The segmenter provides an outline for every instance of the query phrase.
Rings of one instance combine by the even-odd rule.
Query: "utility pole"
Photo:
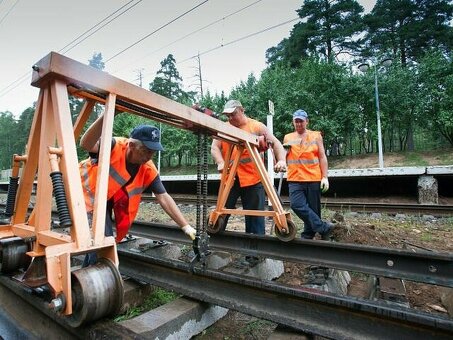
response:
[[[139,81],[139,86],[142,87],[143,83],[143,74],[144,68],[139,68],[141,69],[136,70],[137,74],[137,79],[135,79]]]
[[[204,93],[203,92],[203,81],[202,76],[201,59],[199,54],[198,52],[196,59],[197,59],[198,67],[197,66],[198,71],[195,76],[197,79],[199,83],[200,93],[201,98],[203,98]]]

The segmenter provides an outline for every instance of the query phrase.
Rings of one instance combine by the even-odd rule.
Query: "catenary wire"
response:
[[[68,52],[85,40],[117,18],[125,13],[143,1],[144,0],[139,0],[134,4],[127,8],[116,16],[92,32],[81,40],[76,44],[65,51],[64,50],[76,41],[100,25],[105,21],[121,10],[125,7],[137,0],[132,0],[130,1],[113,12],[96,24],[87,30],[58,51],[64,54]]]
[[[143,37],[127,47],[123,49],[105,61],[105,63],[109,62],[110,61],[123,53],[131,48],[159,31],[169,25],[196,9],[209,1],[210,0],[206,0],[201,3],[195,6],[166,23],[158,28],[152,32]]]
[[[11,6],[7,12],[0,20],[0,26],[2,23],[5,19],[11,12],[18,3],[21,0],[16,0],[16,2]]]
[[[221,48],[238,42],[247,39],[265,32],[279,27],[284,25],[295,21],[300,19],[301,18],[297,17],[276,25],[271,26],[259,31],[242,37],[210,49],[202,52],[200,52],[195,55],[185,59],[177,63],[178,64],[188,61],[192,59],[209,53]]]
[[[0,98],[11,92],[11,91],[15,89],[25,81],[27,80],[29,75],[29,70],[27,72],[2,89],[0,91]],[[57,52],[61,52],[75,41],[90,31],[98,26],[107,19],[115,14],[126,6],[136,0],[131,0],[126,4],[122,6],[113,12],[105,18],[80,35],[75,39],[66,45],[61,49]],[[78,45],[89,37],[126,12],[144,0],[140,0],[128,8],[100,27],[73,46],[69,49],[62,54],[66,53]],[[17,0],[16,3],[19,1]]]
[[[132,62],[132,64],[147,57],[172,45],[178,42],[185,40],[185,39],[218,23],[249,8],[250,7],[255,5],[264,0],[258,0],[245,6],[229,14],[211,22],[175,40],[166,45],[155,50]],[[155,72],[151,72],[149,73],[145,73],[145,75],[148,75]],[[118,68],[115,72],[119,71]]]

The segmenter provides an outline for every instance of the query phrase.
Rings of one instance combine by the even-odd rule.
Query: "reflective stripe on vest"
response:
[[[130,176],[126,169],[126,153],[128,142],[127,138],[115,138],[115,145],[111,152],[108,185],[107,200],[112,199],[117,192],[123,187],[127,193],[128,199],[128,207],[129,219],[132,224],[138,211],[142,193],[146,190],[158,174],[157,169],[151,160],[140,166],[137,173],[132,181],[129,184]],[[87,211],[93,211],[94,197],[97,175],[97,168],[98,164],[95,164],[88,159],[80,162],[80,170]]]
[[[290,160],[287,161],[287,164],[317,164],[319,163],[319,159],[317,158],[313,159],[309,159],[305,160],[302,159]]]
[[[290,148],[287,154],[287,162],[288,168],[287,175],[288,181],[305,182],[313,182],[321,180],[321,170],[319,156],[318,141],[320,137],[320,133],[317,131],[313,131],[307,130],[304,143],[297,132],[295,132],[285,135],[284,140],[284,144],[290,145]]]
[[[237,170],[237,175],[239,179],[240,186],[243,187],[254,185],[261,181],[258,171],[247,149],[244,150],[240,158]],[[253,119],[247,117],[247,124],[240,129],[255,135],[259,135],[261,127],[261,123]],[[221,145],[222,153],[224,159],[226,158],[226,154],[228,150],[230,144],[226,142],[222,141]],[[231,158],[230,165],[232,165],[234,159],[237,151],[237,147],[233,147]]]
[[[129,179],[130,178],[125,178],[120,174],[112,167],[110,167],[109,170],[109,176],[118,183],[119,186],[124,186],[122,185],[126,184]]]

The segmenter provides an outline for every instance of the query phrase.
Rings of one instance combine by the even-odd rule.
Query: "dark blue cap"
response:
[[[160,133],[159,129],[153,126],[147,125],[140,125],[135,127],[129,136],[134,139],[139,140],[150,150],[163,151],[164,149],[159,141],[160,137]]]
[[[293,114],[293,121],[294,119],[298,119],[307,120],[308,118],[308,114],[303,110],[300,109],[296,111]]]

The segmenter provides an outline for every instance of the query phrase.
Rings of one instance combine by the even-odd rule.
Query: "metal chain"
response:
[[[197,199],[196,222],[196,226],[197,234],[199,235],[206,232],[207,226],[207,218],[208,214],[207,209],[208,180],[208,137],[205,133],[199,132],[197,134]]]
[[[202,166],[202,146],[203,142],[202,138],[203,134],[200,132],[197,133],[197,191],[196,214],[196,234],[199,236],[202,230],[202,223],[200,223],[202,200],[201,201],[202,195],[202,184],[201,180]]]

